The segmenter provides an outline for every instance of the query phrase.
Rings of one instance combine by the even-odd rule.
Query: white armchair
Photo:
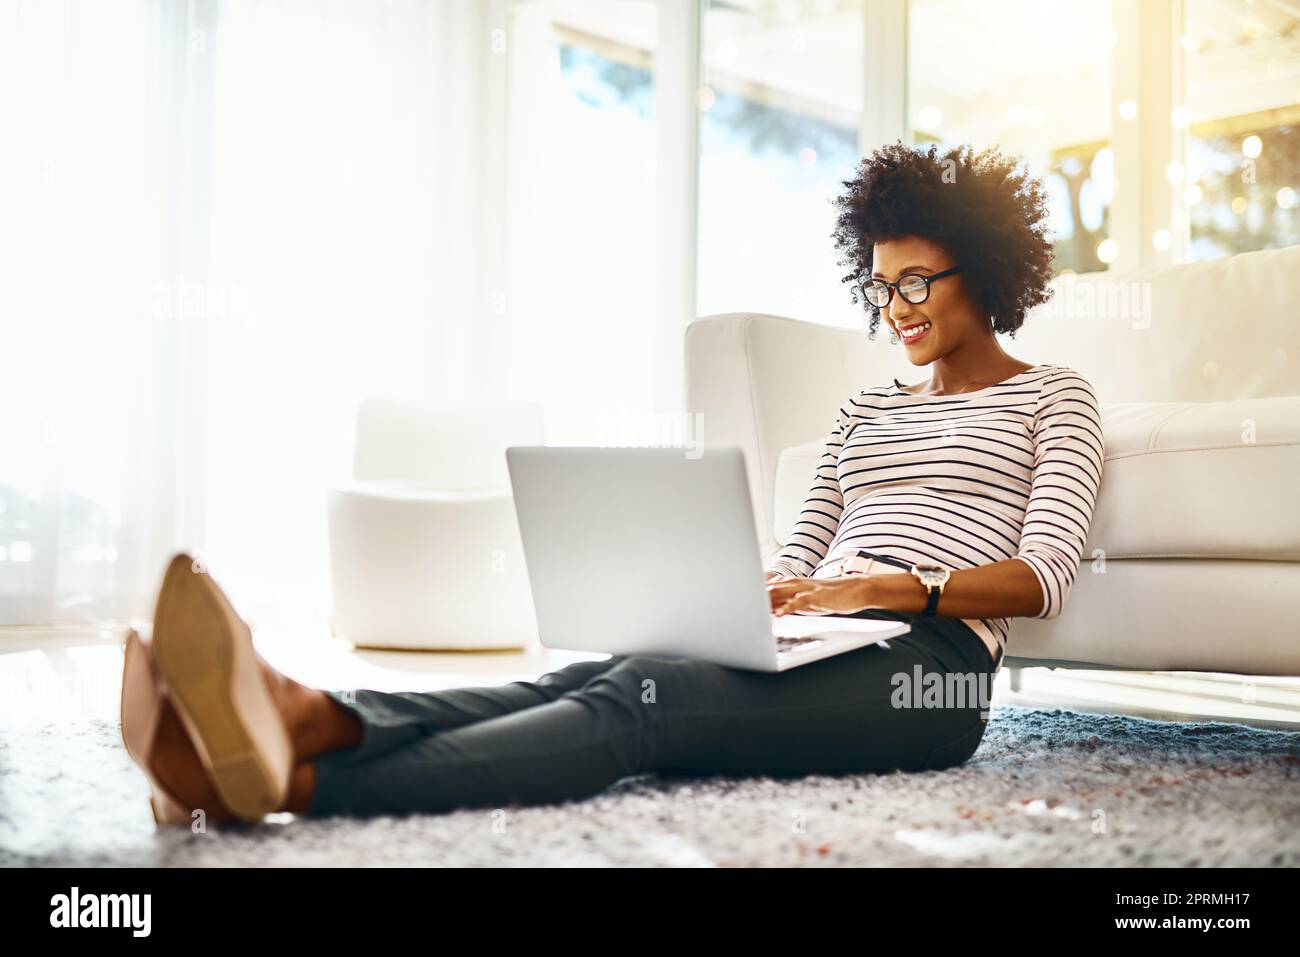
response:
[[[329,490],[327,500],[333,605],[330,625],[335,635],[360,646],[409,649],[476,650],[526,647],[537,640],[537,628],[504,454],[507,446],[543,444],[542,413],[537,403],[508,403],[484,408],[373,398],[362,403],[357,418],[353,482]]]

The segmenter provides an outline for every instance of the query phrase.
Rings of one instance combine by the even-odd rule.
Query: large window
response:
[[[0,412],[0,622],[43,622],[147,616],[167,550],[186,546],[211,558],[254,616],[274,607],[293,617],[326,601],[324,488],[347,471],[354,410],[364,396],[539,401],[551,445],[641,439],[681,402],[681,331],[696,315],[748,310],[855,328],[866,314],[850,299],[832,237],[837,197],[865,154],[888,142],[1001,147],[1046,181],[1058,273],[1217,257],[1300,242],[1300,0],[498,0],[481,3],[420,0],[5,0],[0,5],[0,314],[5,320]]]
[[[509,323],[507,386],[514,397],[540,399],[546,414],[546,442],[554,444],[589,444],[609,437],[609,422],[646,414],[654,403],[653,329],[655,316],[657,156],[654,68],[658,5],[648,0],[624,0],[613,4],[519,2],[514,9],[511,30],[514,53],[510,111],[505,271],[509,287],[495,289]]]
[[[699,255],[698,301],[700,314],[740,310],[773,313],[830,324],[860,324],[861,312],[846,293],[831,236],[836,212],[831,203],[860,160],[858,138],[863,106],[862,70],[864,2],[769,2],[758,0],[747,3],[706,3],[702,37],[702,84],[700,90]]]
[[[1171,177],[1182,186],[1180,197],[1190,231],[1190,258],[1206,259],[1300,243],[1300,58],[1300,48],[1295,39],[1300,28],[1300,15],[1294,5],[1260,0],[1254,3],[1219,0],[1185,0],[1183,31],[1179,40],[1185,51],[1185,113],[1180,118],[1188,133],[1185,169],[1171,169]]]
[[[1112,115],[1111,68],[1115,39],[1110,4],[1087,0],[1000,0],[996,3],[970,3],[959,0],[910,0],[908,6],[907,117],[912,144],[994,146],[1019,157],[1030,171],[1043,177],[1048,192],[1056,270],[1080,272],[1104,269],[1109,258],[1108,226],[1114,191],[1114,155],[1110,144]]]

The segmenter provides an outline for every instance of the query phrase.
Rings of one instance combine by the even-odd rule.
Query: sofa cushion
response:
[[[1300,459],[1300,397],[1276,397],[1214,402],[1100,403],[1106,454],[1102,484],[1085,551],[1086,560],[1103,555],[1108,559],[1175,557],[1291,561],[1300,560],[1300,508],[1296,507]],[[785,449],[778,458],[772,532],[783,543],[797,519],[825,448],[825,437]]]

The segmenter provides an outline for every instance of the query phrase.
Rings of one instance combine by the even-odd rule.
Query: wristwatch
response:
[[[926,587],[929,593],[929,598],[926,609],[921,614],[922,618],[935,616],[938,602],[944,587],[950,576],[950,570],[943,566],[931,563],[922,563],[910,564],[901,560],[859,549],[856,554],[845,560],[840,569],[841,574],[860,574],[868,571],[873,563],[879,562],[895,566],[912,574]]]

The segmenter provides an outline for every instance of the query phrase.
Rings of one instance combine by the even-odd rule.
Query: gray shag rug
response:
[[[1006,706],[994,709],[984,740],[974,757],[958,768],[934,772],[805,777],[798,779],[642,776],[626,778],[593,798],[548,806],[465,809],[448,814],[398,818],[305,820],[282,815],[254,825],[210,825],[205,833],[155,830],[146,802],[147,785],[122,748],[115,723],[99,720],[46,726],[0,738],[0,865],[9,866],[800,866],[1300,866],[1300,734],[1224,723],[1177,723],[1118,716]]]

